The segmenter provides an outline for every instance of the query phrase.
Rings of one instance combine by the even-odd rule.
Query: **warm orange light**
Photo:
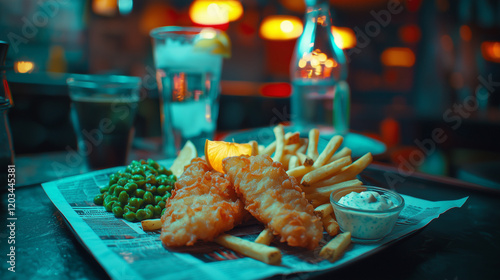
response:
[[[442,47],[444,51],[449,52],[453,51],[453,42],[452,38],[448,35],[442,35],[440,39],[440,42]]]
[[[415,56],[412,50],[408,48],[392,47],[394,48],[389,48],[383,51],[381,55],[381,60],[383,64],[387,66],[410,67],[414,66],[415,60]]]
[[[411,25],[407,25],[400,27],[399,31],[399,35],[402,41],[406,43],[415,43],[419,41],[421,37],[421,31],[420,29],[417,25],[413,24],[409,24]]]
[[[99,15],[106,16],[112,16],[117,13],[118,7],[117,0],[93,0],[92,5],[92,9],[94,13]]]
[[[300,36],[303,30],[302,20],[297,17],[292,16],[280,15],[273,15],[265,18],[262,22],[260,28],[260,34],[264,39],[273,40],[287,40],[296,38]]]
[[[33,71],[34,67],[35,66],[33,62],[29,61],[17,61],[15,64],[14,68],[17,73],[30,73]]]
[[[332,31],[336,45],[340,48],[343,49],[347,49],[355,47],[357,42],[355,34],[353,30],[349,28],[345,27],[337,27],[333,26]]]
[[[493,62],[500,63],[500,42],[488,41],[481,43],[481,51],[484,58],[486,60]]]
[[[238,20],[242,16],[243,12],[243,6],[239,1],[235,0],[216,1],[202,0],[195,0],[191,5],[189,11],[189,15],[192,21],[198,24],[207,25],[219,25],[229,23],[227,22]]]
[[[472,36],[472,33],[470,27],[466,25],[462,25],[460,28],[460,35],[462,39],[462,40],[467,41],[467,42],[471,40]]]

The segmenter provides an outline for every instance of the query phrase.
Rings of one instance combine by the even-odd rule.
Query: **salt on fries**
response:
[[[222,234],[215,239],[215,242],[227,248],[235,251],[242,254],[258,260],[271,265],[277,265],[281,263],[281,251],[275,247],[271,247],[263,244],[253,242],[234,236],[226,234]]]

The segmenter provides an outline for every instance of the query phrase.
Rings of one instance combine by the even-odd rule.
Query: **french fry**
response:
[[[351,242],[351,233],[349,232],[346,232],[339,234],[336,236],[325,245],[320,251],[319,255],[325,259],[330,260],[328,261],[333,262],[337,260],[345,251],[350,244]]]
[[[279,249],[262,244],[256,243],[234,236],[226,234],[222,234],[215,239],[215,242],[220,245],[252,258],[263,262],[268,264],[277,265],[281,263],[281,253]]]
[[[298,167],[291,169],[288,170],[287,173],[290,176],[292,176],[296,178],[300,178],[309,172],[313,169],[312,166],[298,166]]]
[[[298,152],[305,154],[307,150],[308,144],[308,139],[306,138],[300,138],[300,142],[299,143],[301,144],[300,148],[295,152],[299,153]]]
[[[297,151],[300,147],[300,143],[296,143],[294,144],[289,144],[285,145],[284,152],[285,150],[285,154],[286,153],[295,155]]]
[[[293,133],[289,132],[285,134],[285,143],[286,145],[299,144],[300,142],[300,134],[299,132],[295,132]]]
[[[272,231],[267,228],[261,232],[255,240],[254,242],[257,243],[263,244],[269,246],[274,238]]]
[[[314,160],[310,158],[303,153],[297,151],[296,154],[298,156],[300,164],[304,165],[305,166],[312,166],[314,164]]]
[[[330,177],[336,174],[344,167],[351,163],[351,157],[345,157],[338,160],[328,164],[320,167],[304,175],[302,179],[301,184],[305,186],[309,186],[317,182]],[[313,168],[315,167],[313,163]]]
[[[289,168],[289,161],[292,155],[290,154],[284,154],[282,157],[281,161],[280,161],[285,169],[286,170],[290,169]]]
[[[351,156],[352,152],[352,150],[351,149],[347,147],[343,147],[341,150],[333,154],[329,160],[328,163],[332,162],[340,158],[347,156]]]
[[[141,225],[144,231],[152,231],[156,230],[161,229],[162,225],[161,219],[147,219],[149,220],[145,220],[141,221]]]
[[[282,125],[278,125],[273,129],[276,139],[276,147],[275,152],[273,157],[273,161],[277,161],[281,162],[284,151],[285,142],[284,135],[284,130]]]
[[[289,162],[288,163],[288,170],[293,169],[299,166],[298,157],[296,155],[292,155],[290,158]]]
[[[335,153],[342,143],[343,141],[343,137],[341,136],[336,135],[331,138],[327,145],[315,161],[313,165],[313,166],[317,168],[322,166],[326,164],[334,153]]]
[[[248,143],[251,145],[252,149],[251,154],[252,156],[259,155],[259,151],[258,142],[254,140],[252,140]]]
[[[313,207],[317,207],[322,204],[328,203],[330,200],[330,196],[331,192],[337,189],[345,187],[354,186],[359,186],[363,183],[357,179],[353,180],[343,182],[330,186],[318,188],[306,187],[302,189],[305,193],[306,199],[310,200]]]
[[[331,236],[335,236],[339,233],[340,229],[338,224],[330,214],[325,216],[321,218],[325,231]]]
[[[308,195],[312,197],[316,195],[327,197],[329,197],[330,193],[337,189],[345,187],[354,186],[358,186],[362,185],[362,181],[361,181],[357,179],[352,179],[354,180],[350,180],[342,182],[329,186],[322,187],[318,188],[311,188],[313,187],[304,188],[304,190],[306,194],[307,197]]]
[[[258,154],[260,155],[264,153],[265,148],[266,147],[262,145],[258,145]]]
[[[319,134],[319,130],[317,129],[311,129],[309,132],[309,143],[307,149],[306,155],[314,160],[318,157],[318,148]]]
[[[273,141],[273,142],[269,144],[269,145],[264,148],[264,150],[259,154],[264,154],[270,156],[275,152],[276,148],[276,141]]]
[[[317,216],[322,218],[328,216],[326,215],[330,215],[333,211],[333,208],[331,204],[332,203],[326,203],[319,206],[314,209],[314,212]]]
[[[333,185],[341,182],[353,179],[371,163],[373,159],[371,153],[367,153],[349,165],[345,167],[336,175],[328,179],[323,180],[315,183],[310,186],[317,187],[315,188]]]

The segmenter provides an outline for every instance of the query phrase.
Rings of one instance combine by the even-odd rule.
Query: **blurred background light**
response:
[[[355,34],[353,30],[347,27],[340,27],[332,26],[332,31],[336,45],[340,48],[343,49],[347,49],[355,47],[357,43]]]
[[[385,66],[408,67],[412,67],[415,62],[415,56],[412,50],[408,48],[392,47],[393,48],[388,48],[382,52],[381,57],[382,62]]]
[[[115,15],[118,9],[118,5],[117,0],[93,0],[92,5],[92,10],[95,14],[103,16],[111,16]]]
[[[410,24],[409,25],[405,25],[399,28],[399,35],[402,41],[406,43],[416,43],[420,40],[421,36],[421,31],[417,24]]]
[[[195,23],[203,25],[220,25],[225,24],[229,22],[238,20],[243,14],[243,7],[241,3],[236,0],[217,1],[195,0],[191,5],[189,9],[189,15],[192,21]]]
[[[471,40],[472,36],[472,33],[470,27],[467,25],[462,25],[460,28],[460,36],[462,39],[463,40],[467,42]]]
[[[500,63],[500,42],[490,41],[486,41],[481,44],[481,49],[482,55],[484,59],[491,62]]]
[[[273,40],[288,40],[298,38],[302,34],[303,28],[302,20],[298,17],[285,15],[273,15],[265,18],[262,22],[260,28],[260,34],[264,39]]]
[[[17,61],[16,63],[15,61],[14,68],[15,72],[20,73],[31,73],[34,69],[35,64],[33,62],[29,61]]]
[[[130,14],[133,9],[133,0],[118,0],[118,9],[121,15],[126,15]]]

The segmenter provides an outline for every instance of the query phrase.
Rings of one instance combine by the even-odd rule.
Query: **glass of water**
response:
[[[222,31],[211,28],[183,27],[168,26],[154,29],[150,32],[153,42],[153,49],[156,73],[160,97],[162,125],[162,142],[163,150],[167,157],[174,157],[188,139],[195,144],[199,155],[203,154],[205,139],[213,139],[216,128],[218,114],[222,60],[229,55],[229,39]]]

